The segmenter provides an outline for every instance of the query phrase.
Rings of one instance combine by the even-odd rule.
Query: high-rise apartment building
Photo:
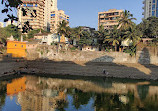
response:
[[[69,16],[65,14],[66,13],[62,10],[55,10],[51,12],[51,32],[56,33],[57,33],[58,24],[64,20],[68,22],[69,22]]]
[[[20,24],[20,26],[23,26],[25,22],[29,21],[30,27],[31,25],[33,29],[44,29],[44,7],[45,5],[44,0],[22,0],[23,3],[20,7],[18,11],[18,16],[19,20],[18,24]],[[27,12],[25,16],[23,15],[22,8],[26,10]],[[30,14],[33,13],[33,16]]]
[[[69,16],[65,15],[64,11],[62,10],[58,10],[57,5],[57,0],[22,0],[23,2],[23,6],[22,4],[18,11],[19,22],[22,26],[26,21],[29,21],[31,26],[32,26],[33,29],[42,29],[52,32],[56,33],[57,29],[57,25],[60,21],[64,20],[69,21]],[[23,14],[21,10],[23,8],[27,10],[27,15],[25,16],[23,16]],[[36,13],[35,17],[31,17],[30,13],[34,13],[35,11]]]
[[[99,31],[99,26],[101,26],[101,24],[104,28],[105,29],[113,29],[114,26],[118,25],[118,19],[121,15],[123,11],[123,10],[110,9],[110,10],[102,12],[99,12],[98,15],[98,29]]]
[[[143,14],[145,19],[147,19],[149,17],[154,16],[158,17],[158,0],[145,0],[143,1],[144,7],[143,6],[144,11]]]

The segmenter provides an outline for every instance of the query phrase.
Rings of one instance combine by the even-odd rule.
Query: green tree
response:
[[[19,29],[17,29],[17,27],[13,25],[10,25],[4,28],[6,36],[5,34],[5,37],[10,37],[11,35],[15,38],[14,39],[20,40],[21,35],[21,31],[20,33]]]
[[[99,50],[101,50],[103,48],[104,42],[105,37],[109,35],[109,31],[104,29],[105,28],[101,25],[100,27],[99,25],[99,31],[95,31],[94,35],[97,39],[98,44],[99,46]]]
[[[123,40],[128,40],[128,45],[130,42],[131,41],[132,41],[134,46],[138,45],[137,44],[140,40],[140,36],[138,32],[137,31],[136,26],[132,26],[134,27],[130,27],[125,33],[124,31]]]
[[[81,36],[83,36],[83,32],[82,27],[79,26],[79,27],[74,28],[74,33],[78,41],[80,40]]]
[[[112,43],[113,46],[115,46],[115,51],[117,51],[117,46],[119,46],[121,39],[120,31],[116,28],[118,27],[114,27],[113,31],[112,29],[109,35],[105,37],[104,42],[105,44],[105,42]]]
[[[68,36],[68,31],[69,33],[70,29],[68,25],[68,22],[64,20],[58,24],[58,26],[57,33],[61,36],[63,37]]]
[[[119,25],[119,27],[117,27],[121,30],[125,30],[128,29],[128,28],[133,26],[133,24],[132,20],[136,20],[136,18],[133,18],[133,13],[132,15],[129,11],[125,10],[121,15],[122,16],[118,19]]]
[[[148,19],[144,19],[141,23],[137,25],[137,30],[141,33],[142,37],[144,37],[149,38],[147,37],[152,38],[156,38],[158,35],[158,17],[149,17]]]

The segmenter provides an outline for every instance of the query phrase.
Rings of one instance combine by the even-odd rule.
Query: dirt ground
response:
[[[137,79],[154,80],[158,80],[158,65],[156,64],[145,65],[141,64],[129,64],[115,63],[95,62],[90,62],[84,63],[86,62],[82,62],[74,61],[76,62],[66,61],[43,61],[39,60],[41,61],[33,61],[13,62],[0,62],[0,77],[6,76],[7,75],[11,75],[17,73],[26,73],[31,74],[29,73],[38,74],[49,75],[53,74],[66,75],[72,75],[91,76],[111,77],[120,78],[128,78]]]

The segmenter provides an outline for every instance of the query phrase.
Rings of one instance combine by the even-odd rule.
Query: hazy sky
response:
[[[143,5],[142,0],[58,0],[58,9],[60,9],[64,10],[66,14],[70,16],[70,27],[83,26],[88,26],[92,27],[97,28],[98,22],[98,12],[110,10],[108,9],[121,9],[125,10],[125,9],[130,11],[134,16],[134,17],[138,19],[134,22],[136,23],[140,23],[143,17],[142,15],[143,9],[142,10]],[[3,21],[4,15],[0,15],[0,21]],[[2,5],[0,5],[0,10],[2,9]]]

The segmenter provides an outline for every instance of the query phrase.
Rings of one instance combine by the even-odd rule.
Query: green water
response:
[[[150,81],[121,79],[110,79],[99,77],[91,77],[69,76],[59,76],[45,77],[39,76],[25,75],[20,77],[14,78],[0,78],[0,110],[3,111],[158,111],[158,86],[157,82]]]

